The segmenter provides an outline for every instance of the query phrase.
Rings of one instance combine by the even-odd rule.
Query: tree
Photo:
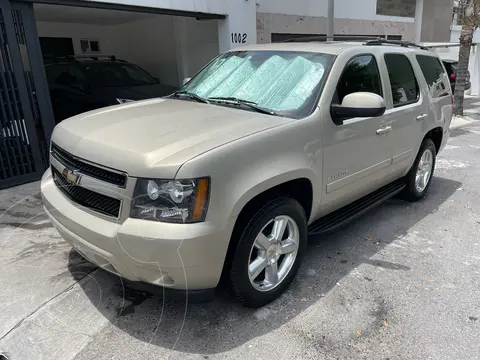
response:
[[[463,115],[463,105],[466,79],[468,75],[468,68],[473,38],[475,31],[480,26],[480,0],[460,0],[454,3],[456,4],[458,13],[462,15],[462,28],[460,36],[460,42],[459,57],[457,69],[454,99],[454,115]]]

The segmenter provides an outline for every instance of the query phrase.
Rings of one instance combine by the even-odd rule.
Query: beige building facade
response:
[[[335,22],[334,31],[336,35],[383,36],[392,39],[414,41],[416,37],[416,23],[421,32],[421,41],[449,41],[453,10],[453,4],[451,0],[419,0],[418,5],[416,0],[335,0]],[[287,0],[257,0],[257,42],[264,43],[283,41],[287,38],[309,35],[327,35],[327,22],[328,1],[303,0],[295,2]]]

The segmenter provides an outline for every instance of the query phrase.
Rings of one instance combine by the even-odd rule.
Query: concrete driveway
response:
[[[212,303],[196,304],[131,289],[123,285],[121,279],[96,269],[76,255],[59,237],[43,215],[38,195],[38,183],[0,192],[0,278],[1,282],[0,349],[9,353],[12,360],[169,359],[421,359],[476,359],[480,357],[480,206],[480,123],[472,122],[454,130],[447,147],[438,159],[436,175],[425,200],[412,204],[394,199],[379,207],[335,234],[320,238],[311,238],[304,264],[290,290],[277,301],[259,310],[250,310],[233,303],[222,293]]]

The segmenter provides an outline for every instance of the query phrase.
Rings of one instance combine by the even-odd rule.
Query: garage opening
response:
[[[184,78],[191,77],[209,61],[219,53],[218,20],[192,16],[179,16],[108,9],[47,4],[34,4],[34,10],[36,23],[52,106],[56,123],[71,116],[87,111],[115,104],[168,95],[180,87]]]

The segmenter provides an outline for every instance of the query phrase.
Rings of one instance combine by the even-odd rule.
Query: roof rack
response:
[[[308,36],[296,38],[291,38],[284,41],[287,42],[312,42],[319,41],[323,42],[328,41],[334,41],[337,39],[344,39],[360,41],[370,40],[374,40],[378,39],[378,37],[370,36],[354,35],[342,34],[340,35],[329,36],[327,35],[320,35]]]
[[[74,57],[77,59],[86,59],[99,60],[99,58],[107,58],[111,60],[112,61],[117,61],[116,56],[112,55],[78,55]]]
[[[54,63],[70,61],[71,62],[79,62],[79,60],[86,59],[90,59],[96,61],[102,58],[106,58],[112,61],[126,62],[123,60],[118,59],[113,55],[77,55],[55,56],[48,56],[48,55],[44,57],[44,61],[48,63]]]
[[[428,47],[410,42],[409,41],[395,40],[387,40],[383,38],[378,37],[378,38],[366,41],[363,45],[372,45],[370,46],[377,45],[384,45],[382,44],[395,45],[405,47],[416,47],[425,50],[429,50]]]
[[[416,44],[412,42],[400,40],[388,40],[382,37],[355,35],[341,34],[343,35],[334,35],[332,39],[332,36],[320,35],[302,37],[296,38],[291,38],[284,41],[287,42],[316,42],[314,41],[326,42],[331,40],[340,40],[344,39],[352,41],[365,41],[363,45],[384,45],[382,44],[395,45],[405,47],[416,47],[424,50],[428,50],[428,47],[422,45]]]
[[[44,55],[43,58],[44,62],[47,63],[54,63],[70,61],[71,62],[77,62],[77,60],[75,60],[75,57],[71,55],[61,56]]]

